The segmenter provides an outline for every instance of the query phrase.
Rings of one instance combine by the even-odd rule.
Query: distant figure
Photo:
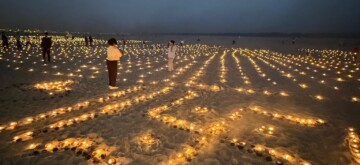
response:
[[[25,37],[26,43],[25,44],[27,49],[30,45],[31,47],[31,39],[28,33]]]
[[[184,41],[183,39],[180,43],[180,46],[184,46]]]
[[[127,43],[127,40],[125,38],[123,41],[123,42],[124,47]]]
[[[88,46],[89,42],[87,36],[84,36],[85,46]]]
[[[235,45],[236,43],[236,41],[234,39],[232,42],[232,45]]]
[[[168,71],[170,71],[170,72],[174,70],[174,66],[173,66],[174,64],[173,63],[177,49],[176,44],[175,46],[175,42],[176,41],[172,40],[168,43]]]
[[[294,45],[296,41],[296,39],[294,37],[292,40],[292,44]]]
[[[127,42],[125,39],[122,39],[122,50],[125,51]]]
[[[22,50],[22,45],[20,39],[20,35],[18,32],[15,36],[16,42],[17,50]]]
[[[201,41],[199,37],[197,40],[199,43]]]
[[[93,46],[93,40],[92,36],[89,36],[90,47],[91,46]]]
[[[2,45],[4,49],[4,50],[8,50],[9,49],[9,45],[8,38],[5,34],[5,32],[2,32],[2,38],[1,36],[2,40]]]
[[[117,72],[118,68],[117,66],[122,54],[118,48],[117,47],[117,43],[116,39],[112,38],[108,40],[107,57],[106,63],[107,65],[109,80],[109,89],[118,89],[118,87],[116,85]]]
[[[69,40],[73,37],[72,36],[71,34],[67,32],[66,37],[67,40]]]
[[[45,54],[47,54],[47,58],[49,63],[50,61],[50,50],[52,45],[52,41],[50,37],[48,37],[48,32],[45,32],[45,37],[42,38],[41,43],[42,51],[43,59],[44,63],[46,61],[46,57]]]

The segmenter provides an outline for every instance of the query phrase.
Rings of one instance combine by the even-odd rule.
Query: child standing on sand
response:
[[[177,50],[177,45],[176,47],[175,42],[176,41],[172,40],[169,42],[168,53],[168,71],[173,71],[174,69],[173,63],[175,56],[175,54]]]
[[[116,39],[112,38],[108,40],[107,57],[106,62],[108,71],[109,81],[109,89],[118,89],[118,87],[116,85],[117,72],[118,68],[117,66],[121,56],[123,55],[117,47],[117,43]]]

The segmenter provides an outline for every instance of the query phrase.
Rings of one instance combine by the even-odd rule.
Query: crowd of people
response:
[[[34,36],[32,37],[31,38],[29,34],[24,35],[23,37],[23,42],[22,40],[20,33],[17,32],[13,37],[15,40],[15,45],[17,50],[23,50],[23,43],[24,40],[25,44],[25,48],[28,48],[32,46],[33,45],[32,40],[33,42],[34,38],[36,39],[42,39],[38,36]],[[2,32],[1,35],[2,45],[3,49],[7,51],[10,48],[9,43],[9,37],[4,33],[6,32]]]

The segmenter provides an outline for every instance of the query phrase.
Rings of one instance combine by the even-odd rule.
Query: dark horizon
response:
[[[220,2],[216,0],[196,1],[187,0],[177,1],[159,0],[149,1],[145,0],[123,1],[116,1],[112,0],[102,1],[93,0],[81,1],[73,1],[67,0],[59,2],[43,0],[35,0],[31,1],[23,0],[12,1],[6,0],[0,0],[1,4],[0,9],[1,18],[0,23],[0,28],[44,29],[60,31],[99,32],[126,33],[272,33],[276,32],[283,33],[360,33],[360,11],[358,8],[360,1],[356,0],[341,1],[333,0],[320,0],[316,1],[302,0],[268,0],[264,1],[260,0],[228,0]]]
[[[136,33],[132,33],[110,32],[81,32],[61,31],[34,29],[0,28],[0,31],[4,32],[8,35],[13,35],[19,32],[25,34],[40,34],[44,32],[49,32],[55,35],[60,35],[65,34],[68,32],[79,36],[88,35],[124,35],[122,36],[132,35],[156,36],[176,35],[183,36],[216,36],[249,37],[273,37],[277,38],[286,37],[293,37],[314,38],[347,38],[360,39],[360,32],[356,33],[307,33],[293,32],[287,33],[277,32],[273,32],[261,33],[263,32],[253,33],[240,32],[234,33],[186,33],[182,32],[174,33],[148,33],[144,32]],[[27,30],[38,30],[41,32],[24,32]]]

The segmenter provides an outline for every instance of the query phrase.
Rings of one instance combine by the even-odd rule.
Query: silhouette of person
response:
[[[87,47],[89,43],[87,36],[84,36],[85,44]]]
[[[50,37],[48,37],[48,33],[46,31],[45,35],[46,36],[42,38],[41,43],[42,51],[43,59],[44,63],[46,60],[46,56],[44,55],[47,55],[48,62],[50,62],[50,50],[52,45],[52,41]]]
[[[5,34],[5,32],[2,32],[2,38],[1,36],[2,40],[2,45],[5,50],[8,50],[9,49],[9,45],[8,38]]]
[[[31,39],[28,33],[25,38],[26,41],[25,46],[26,44],[26,48],[30,46],[31,46]]]
[[[22,50],[22,45],[20,39],[20,35],[18,32],[15,36],[17,48],[17,50]]]
[[[124,38],[122,41],[123,45],[123,49],[125,50],[127,42]]]
[[[89,36],[90,47],[91,46],[93,46],[93,40],[92,36]]]

